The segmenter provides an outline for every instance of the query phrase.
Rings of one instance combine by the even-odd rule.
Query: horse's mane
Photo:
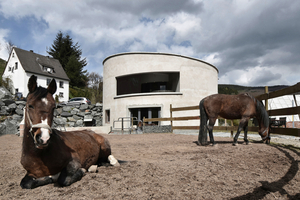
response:
[[[261,101],[257,100],[256,101],[256,109],[257,113],[256,118],[257,116],[258,121],[263,123],[265,127],[268,127],[269,125],[269,116],[266,110],[265,109],[265,108]]]
[[[269,116],[265,109],[265,108],[261,101],[258,100],[254,97],[248,93],[245,93],[245,95],[249,96],[255,103],[256,101],[256,117],[259,123],[262,122],[266,128],[267,127],[269,126]]]
[[[40,86],[38,87],[37,88],[33,93],[34,98],[38,99],[45,98],[47,96],[48,90],[45,88]]]

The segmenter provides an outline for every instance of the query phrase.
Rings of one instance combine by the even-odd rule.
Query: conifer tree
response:
[[[88,75],[86,70],[82,69],[87,65],[86,58],[81,59],[82,51],[79,46],[78,43],[74,43],[72,39],[69,34],[65,34],[65,35],[60,31],[59,31],[51,47],[47,52],[48,54],[54,58],[59,60],[70,80],[70,86],[73,87],[77,87],[82,88],[86,86],[88,78],[87,77]]]

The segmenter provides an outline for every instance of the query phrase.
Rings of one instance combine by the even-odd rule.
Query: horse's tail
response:
[[[198,138],[198,144],[205,145],[207,142],[207,123],[208,119],[207,114],[206,112],[203,103],[204,105],[204,99],[202,99],[199,104],[200,114],[200,128]]]

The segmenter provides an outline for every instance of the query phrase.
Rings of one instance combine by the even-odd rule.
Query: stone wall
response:
[[[53,128],[60,129],[64,127],[73,127],[96,126],[102,126],[102,104],[98,103],[94,105],[69,106],[65,106],[56,108],[54,112]],[[0,86],[0,136],[6,134],[19,134],[19,126],[23,119],[23,110],[26,104],[26,100],[20,101],[15,101],[10,93],[4,88]]]
[[[172,133],[172,126],[170,125],[164,125],[158,126],[154,125],[152,126],[144,126],[143,129],[143,133]]]
[[[69,127],[73,127],[94,126],[102,126],[102,104],[98,103],[91,105],[84,104],[79,106],[66,106],[60,107],[55,109],[54,116],[54,120],[53,127],[58,129],[62,127],[62,126]]]

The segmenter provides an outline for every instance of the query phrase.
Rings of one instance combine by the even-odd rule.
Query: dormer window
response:
[[[46,72],[51,73],[55,73],[54,68],[49,67],[45,66],[42,66],[43,71]]]

